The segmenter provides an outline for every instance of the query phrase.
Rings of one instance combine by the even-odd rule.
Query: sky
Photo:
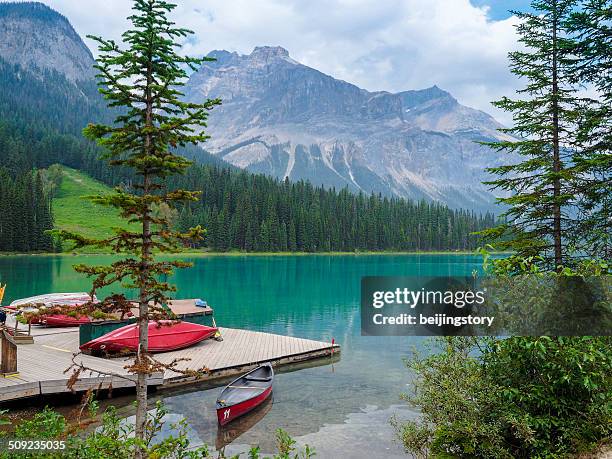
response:
[[[184,53],[201,56],[214,49],[224,49],[248,55],[256,45],[284,46],[295,60],[368,90],[384,90],[393,92],[430,87],[435,84],[451,93],[463,104],[486,111],[505,124],[510,124],[509,116],[493,107],[490,102],[505,95],[512,96],[520,83],[507,69],[507,53],[518,46],[514,28],[518,20],[509,13],[509,9],[526,10],[529,4],[527,0],[176,0],[178,6],[173,15],[175,22],[196,32],[184,45]],[[131,2],[124,0],[42,0],[47,4],[67,17],[80,35],[93,34],[117,39],[126,27]],[[86,43],[93,49],[93,43],[86,39]]]

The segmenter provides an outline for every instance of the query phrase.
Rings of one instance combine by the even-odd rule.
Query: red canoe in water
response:
[[[218,421],[220,425],[224,425],[256,408],[269,398],[272,393],[274,374],[271,364],[267,363],[238,378],[225,387],[216,402],[216,406]]]
[[[188,347],[213,336],[219,329],[189,322],[176,322],[168,320],[149,321],[148,327],[149,339],[148,352],[165,352]],[[110,353],[127,352],[137,352],[138,344],[138,324],[134,323],[120,328],[80,346],[81,351]]]

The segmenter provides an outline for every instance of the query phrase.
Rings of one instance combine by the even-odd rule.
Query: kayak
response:
[[[188,347],[215,335],[219,329],[189,322],[177,322],[169,320],[150,321],[148,325],[149,340],[148,351],[154,353],[171,351]],[[96,353],[138,352],[138,335],[139,331],[138,324],[134,323],[115,330],[80,346],[80,350]]]
[[[219,424],[223,426],[235,419],[253,410],[267,400],[272,393],[272,389],[274,376],[274,372],[270,363],[266,363],[238,378],[225,387],[217,400],[216,405],[217,416]]]
[[[86,316],[74,317],[66,315],[58,315],[51,315],[45,316],[41,319],[41,323],[49,327],[73,327],[92,322],[90,318]]]

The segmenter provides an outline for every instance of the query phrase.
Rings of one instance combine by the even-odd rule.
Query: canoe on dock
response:
[[[168,320],[155,321],[151,320],[148,325],[149,340],[148,351],[154,353],[172,351],[189,347],[199,342],[212,337],[219,329],[189,322],[179,322]],[[106,353],[137,352],[138,346],[138,324],[134,323],[115,330],[80,346],[81,351],[93,353]]]
[[[263,363],[272,362],[276,371],[277,366],[296,365],[301,368],[335,363],[340,359],[341,349],[336,343],[332,348],[331,343],[243,329],[220,328],[224,341],[206,340],[188,348],[156,355],[157,360],[168,365],[179,359],[176,368],[179,372],[169,369],[157,372],[147,378],[147,385],[170,388],[180,384],[200,384],[231,376],[232,380]],[[32,326],[34,344],[18,345],[18,377],[0,378],[0,402],[41,396],[43,401],[52,394],[72,393],[66,386],[71,374],[64,372],[73,362],[73,354],[79,351],[79,330],[75,328],[46,329]],[[120,356],[110,359],[96,357],[83,353],[74,360],[96,371],[82,373],[73,391],[80,392],[88,390],[107,390],[111,388],[134,387],[135,376],[125,368],[133,363],[132,356]],[[183,374],[179,371],[208,367],[209,372],[200,377]],[[227,425],[227,429],[241,428],[243,422],[248,423],[251,416],[247,415]],[[14,330],[14,318],[9,316],[7,325]],[[110,373],[117,376],[100,376],[94,372]],[[256,417],[258,409],[251,412]],[[265,409],[265,403],[259,407]]]
[[[222,426],[243,415],[251,411],[260,405],[269,398],[272,393],[272,389],[274,376],[274,372],[271,363],[266,363],[238,378],[225,387],[217,400],[216,407],[218,422]]]
[[[98,300],[94,294],[93,298],[86,292],[74,292],[70,293],[56,293],[40,295],[16,300],[9,305],[4,307],[9,310],[24,312],[37,312],[42,308],[50,308],[56,306],[78,307],[90,301],[97,302]],[[30,319],[30,324],[43,324],[49,327],[71,327],[90,322],[90,318],[82,317],[78,318],[65,315],[52,315],[35,317]]]
[[[43,316],[40,322],[44,325],[51,327],[75,327],[84,324],[90,323],[91,319],[86,316],[80,316],[76,317],[65,315],[56,314],[52,315]]]
[[[84,292],[74,292],[70,293],[56,293],[33,296],[31,297],[15,300],[10,305],[5,308],[16,310],[23,306],[29,306],[33,307],[40,306],[50,307],[55,306],[78,306],[86,303],[92,299],[88,293]],[[94,294],[93,302],[97,302],[97,299]]]

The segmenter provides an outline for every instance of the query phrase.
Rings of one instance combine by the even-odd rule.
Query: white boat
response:
[[[30,297],[16,300],[10,303],[9,308],[14,309],[26,305],[43,305],[47,307],[66,305],[78,306],[88,302],[92,299],[88,293],[84,292],[73,292],[71,293],[56,293],[40,295]],[[97,302],[95,294],[92,301]]]

